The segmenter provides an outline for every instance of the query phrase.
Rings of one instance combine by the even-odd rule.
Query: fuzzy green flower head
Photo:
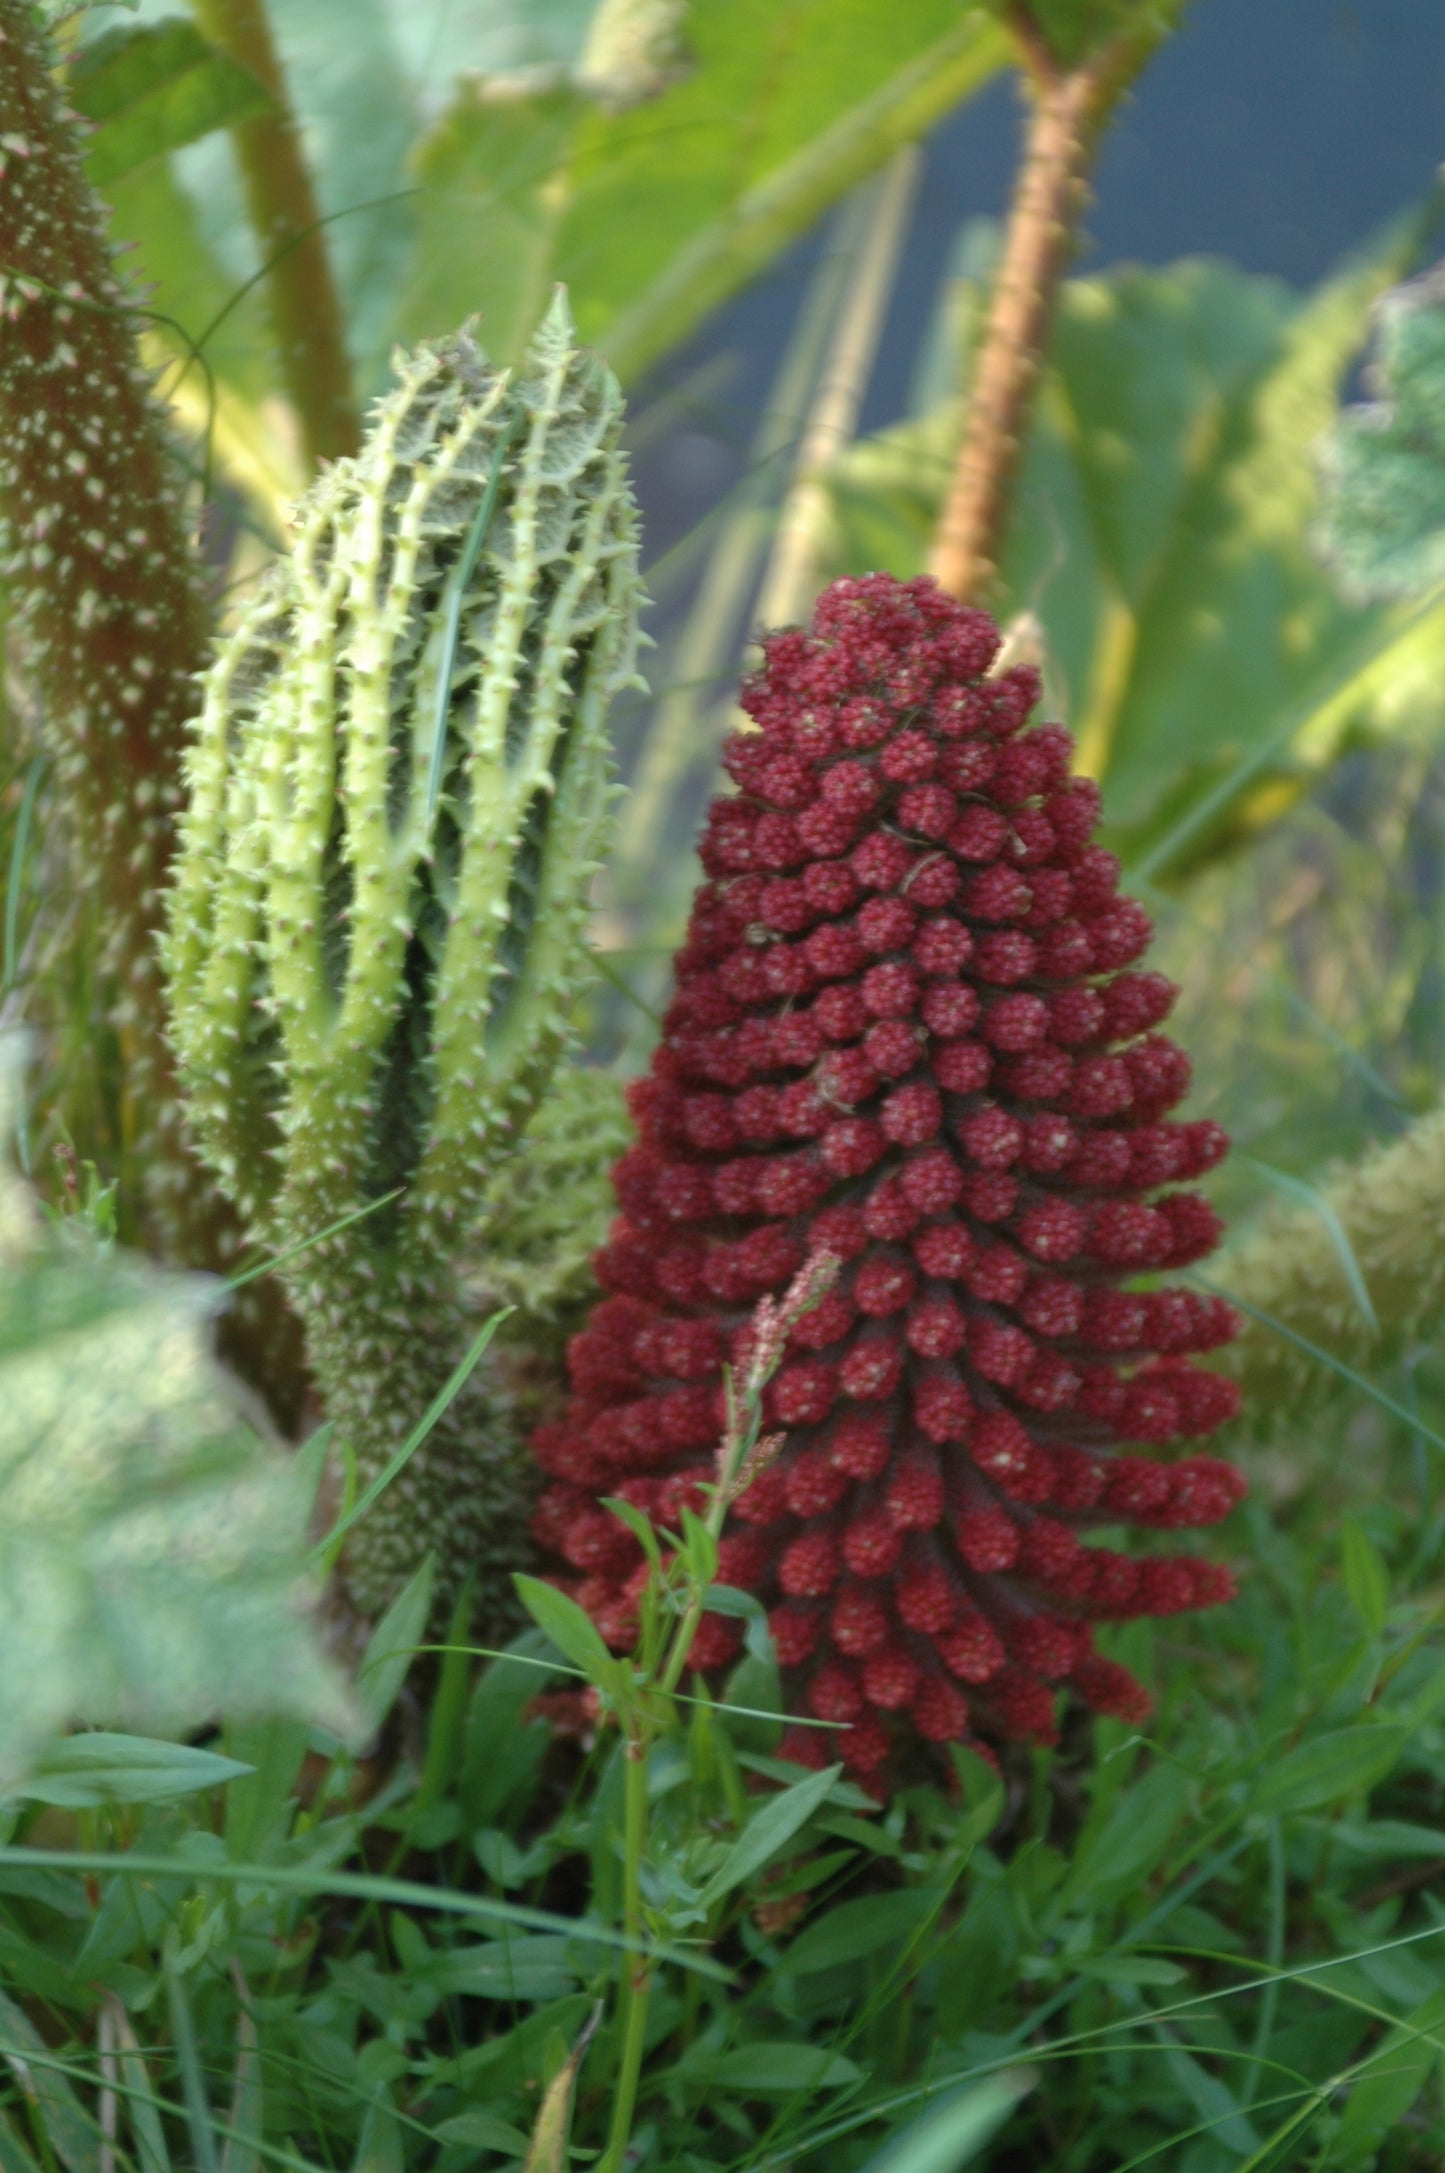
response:
[[[607,713],[614,694],[635,680],[637,520],[619,445],[621,398],[606,367],[577,348],[561,290],[517,370],[494,371],[467,332],[395,360],[399,385],[379,403],[360,455],[328,469],[297,509],[293,551],[274,568],[211,669],[190,769],[191,798],[165,948],[178,1046],[201,1147],[249,1218],[275,1236],[295,1240],[401,1187],[402,1204],[357,1225],[364,1246],[418,1261],[451,1251],[482,1209],[489,1170],[525,1124],[557,1057],[584,968],[587,883],[605,847],[611,791]]]

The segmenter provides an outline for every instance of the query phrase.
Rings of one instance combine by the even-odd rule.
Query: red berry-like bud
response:
[[[1118,890],[1119,862],[1094,843],[1098,788],[1068,776],[1068,735],[1027,725],[1038,676],[1020,668],[988,680],[998,631],[927,583],[872,576],[833,584],[811,626],[770,637],[743,699],[758,728],[735,739],[725,760],[740,795],[713,805],[701,847],[704,872],[651,1074],[630,1091],[640,1140],[615,1171],[620,1215],[596,1268],[607,1295],[569,1347],[571,1410],[535,1437],[549,1485],[536,1514],[536,1537],[583,1575],[573,1587],[614,1645],[635,1635],[644,1562],[633,1536],[595,1498],[618,1491],[665,1530],[702,1504],[724,1411],[723,1365],[743,1378],[767,1326],[753,1308],[780,1298],[808,1255],[828,1251],[841,1265],[833,1290],[790,1325],[762,1410],[781,1445],[732,1506],[721,1546],[726,1578],[762,1596],[794,1711],[842,1728],[790,1730],[783,1753],[816,1767],[835,1755],[874,1793],[897,1749],[995,1735],[1054,1740],[1056,1683],[1098,1710],[1137,1721],[1148,1705],[1133,1677],[1091,1652],[1089,1624],[1219,1603],[1233,1588],[1227,1572],[1195,1557],[1129,1556],[1085,1543],[1091,1523],[1171,1531],[1218,1522],[1243,1491],[1234,1470],[1206,1455],[1158,1456],[1233,1414],[1235,1384],[1190,1362],[1235,1332],[1224,1301],[1183,1289],[1125,1287],[1201,1257],[1218,1235],[1214,1211],[1185,1185],[1215,1165],[1225,1145],[1217,1126],[1168,1118],[1188,1087],[1187,1059],[1158,1032],[1176,991],[1138,966],[1148,917]],[[736,1621],[706,1616],[692,1658],[703,1668],[726,1666],[739,1648]]]

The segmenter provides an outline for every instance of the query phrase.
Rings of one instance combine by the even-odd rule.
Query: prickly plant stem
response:
[[[962,439],[928,568],[947,592],[964,602],[986,601],[993,586],[1011,507],[1011,485],[1019,465],[1059,286],[1074,250],[1093,158],[1109,113],[1158,37],[1120,36],[1067,71],[1053,58],[1025,6],[1009,11],[1030,98],[1023,155],[1005,231],[1003,251],[973,373]]]
[[[285,389],[298,415],[309,466],[358,450],[360,424],[344,337],[344,320],[331,269],[321,217],[264,0],[191,0],[193,11],[207,37],[261,83],[271,100],[270,109],[240,122],[232,131],[250,216],[267,270],[265,285]]]
[[[194,1163],[182,1133],[154,948],[181,787],[182,754],[209,638],[209,608],[163,423],[136,355],[133,308],[112,267],[102,208],[86,178],[74,128],[57,95],[48,43],[22,0],[0,0],[0,492],[5,574],[22,667],[35,696],[36,738],[52,768],[77,877],[98,901],[105,926],[107,1001],[125,1064],[121,1135],[147,1178],[143,1213],[158,1244],[189,1264],[226,1267],[234,1260],[240,1224]],[[275,1327],[275,1289],[259,1289],[246,1307],[248,1329]]]

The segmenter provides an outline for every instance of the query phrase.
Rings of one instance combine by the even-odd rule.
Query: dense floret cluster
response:
[[[838,1744],[852,1771],[876,1785],[900,1729],[929,1740],[1053,1737],[1059,1683],[1101,1712],[1137,1717],[1148,1703],[1132,1676],[1093,1650],[1093,1624],[1213,1605],[1233,1590],[1227,1571],[1195,1556],[1132,1557],[1082,1540],[1085,1529],[1126,1524],[1170,1531],[1217,1522],[1244,1491],[1232,1467],[1195,1453],[1167,1462],[1134,1452],[1204,1436],[1234,1412],[1234,1384],[1188,1362],[1235,1332],[1227,1304],[1189,1289],[1134,1282],[1196,1261],[1216,1243],[1217,1216],[1197,1192],[1159,1189],[1211,1169],[1227,1143],[1214,1123],[1169,1121],[1189,1082],[1187,1058],[1156,1030],[1176,993],[1161,975],[1134,970],[1151,932],[1142,908],[1118,894],[1118,861],[1094,843],[1098,789],[1069,775],[1070,737],[1058,726],[1023,728],[1039,692],[1032,668],[991,671],[1001,638],[989,616],[951,602],[930,581],[840,580],[820,599],[811,630],[776,633],[742,699],[758,729],[735,736],[725,760],[738,792],[712,805],[701,850],[704,872],[652,1073],[631,1091],[640,1138],[614,1169],[620,1215],[596,1264],[605,1295],[570,1346],[571,1409],[534,1442],[548,1485],[536,1534],[579,1575],[574,1590],[614,1645],[630,1642],[643,1560],[633,1536],[596,1498],[619,1495],[668,1528],[714,1476],[725,1366],[746,1364],[753,1308],[822,1252],[843,1264],[829,1292],[797,1323],[765,1397],[765,1424],[784,1444],[736,1502],[722,1540],[721,1580],[764,1597],[794,1711],[846,1725],[845,1733],[792,1729],[787,1753],[817,1764]],[[695,1662],[718,1668],[737,1650],[735,1620],[705,1619]]]

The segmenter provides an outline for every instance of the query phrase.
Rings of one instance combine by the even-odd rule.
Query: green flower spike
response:
[[[475,1331],[457,1265],[475,1257],[497,1170],[519,1139],[558,1060],[585,965],[586,895],[609,829],[609,702],[636,677],[636,517],[619,443],[621,396],[602,363],[578,351],[561,291],[516,372],[494,372],[467,333],[397,360],[398,387],[379,404],[361,454],[326,471],[298,508],[292,554],[276,566],[212,666],[190,762],[191,797],[164,944],[177,1043],[200,1145],[261,1239],[283,1251],[368,1208],[363,1218],[309,1246],[284,1266],[330,1415],[355,1453],[363,1487],[383,1469],[451,1373]],[[476,1568],[485,1594],[522,1550],[527,1471],[494,1393],[476,1376],[355,1533],[345,1565],[356,1604],[373,1611],[430,1550],[440,1555],[439,1596]]]

